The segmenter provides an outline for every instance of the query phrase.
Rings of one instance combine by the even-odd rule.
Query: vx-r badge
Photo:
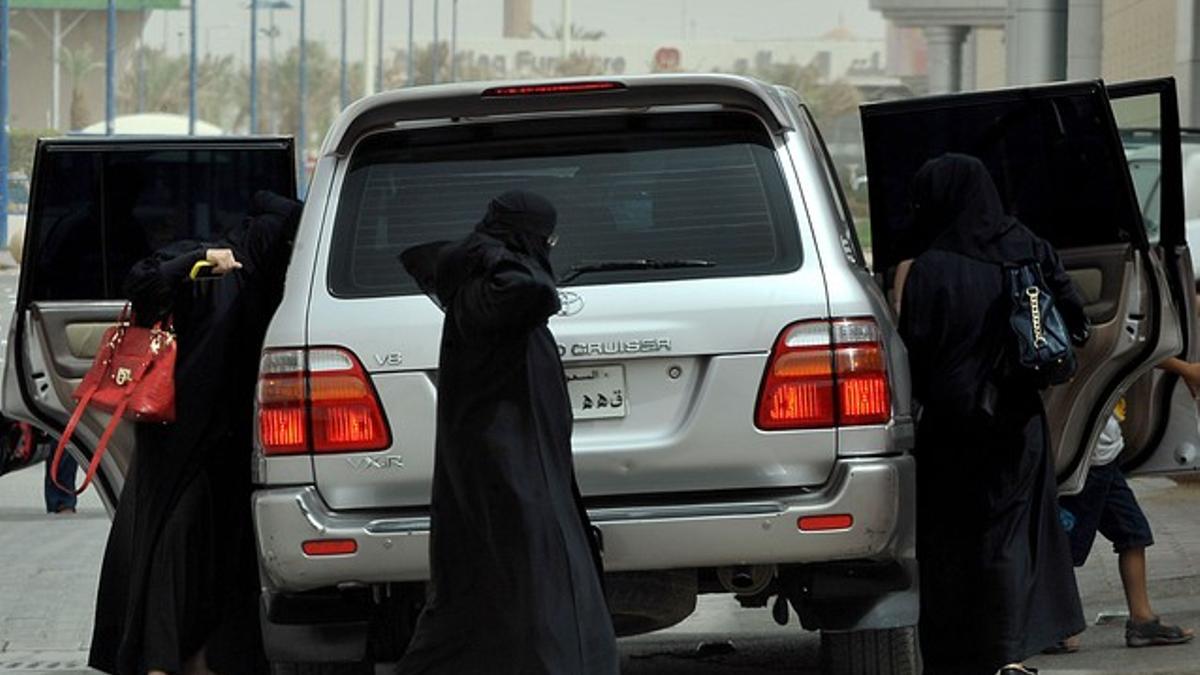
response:
[[[584,306],[583,298],[577,293],[569,291],[560,291],[559,295],[561,307],[558,316],[568,317],[576,315],[580,313]]]
[[[357,472],[362,472],[373,470],[404,469],[404,461],[402,456],[398,455],[387,455],[389,456],[373,457],[369,456],[361,457],[354,457],[346,458],[347,463]]]

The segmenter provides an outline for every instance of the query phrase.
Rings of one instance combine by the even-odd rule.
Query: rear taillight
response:
[[[756,425],[765,430],[797,429],[865,425],[886,423],[890,418],[891,411],[886,362],[877,324],[872,319],[841,319],[832,321],[816,321],[793,324],[783,331],[776,343],[763,380],[757,408]]]
[[[264,353],[261,363],[257,395],[258,415],[257,422],[259,443],[265,455],[378,451],[391,445],[390,431],[384,418],[380,401],[370,380],[357,358],[348,350],[332,347],[270,350]]]

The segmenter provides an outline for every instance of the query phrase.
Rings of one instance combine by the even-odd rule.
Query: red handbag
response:
[[[73,394],[78,403],[56,447],[52,460],[51,477],[60,489],[67,490],[58,483],[58,468],[64,451],[86,409],[90,407],[112,415],[90,461],[83,484],[74,494],[81,494],[92,481],[112,435],[122,419],[138,422],[173,422],[175,418],[175,392],[174,377],[177,348],[177,341],[169,319],[157,323],[151,328],[136,326],[128,304],[115,325],[106,330],[91,368]]]

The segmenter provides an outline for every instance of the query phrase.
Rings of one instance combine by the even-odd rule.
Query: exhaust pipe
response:
[[[738,565],[736,566],[718,568],[717,572],[718,580],[726,591],[739,595],[756,595],[767,588],[775,576],[775,565]]]

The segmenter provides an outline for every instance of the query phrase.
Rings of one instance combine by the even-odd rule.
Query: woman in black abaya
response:
[[[572,417],[557,346],[546,322],[560,307],[549,260],[556,220],[554,206],[538,195],[514,190],[493,200],[475,232],[458,243],[435,243],[408,250],[403,256],[404,265],[446,311],[440,358],[436,457],[432,497],[431,581],[427,604],[399,670],[401,674],[492,675],[615,675],[619,668],[614,633],[601,585],[598,555],[575,482],[571,448]]]
[[[918,468],[918,558],[922,569],[920,637],[927,675],[991,675],[1011,663],[1010,673],[1021,673],[1020,662],[1084,628],[1068,544],[1057,517],[1056,490],[1044,410],[1037,385],[1018,376],[997,374],[997,356],[1009,333],[1003,262],[1037,262],[1073,336],[1087,334],[1081,300],[1051,246],[1004,212],[995,185],[983,164],[972,156],[946,155],[928,162],[915,178],[913,204],[917,228],[928,235],[933,245],[913,262],[903,291],[900,330],[909,351],[914,395],[921,407],[915,454]]]
[[[188,240],[171,244],[136,264],[126,278],[126,291],[140,325],[172,315],[179,342],[175,375],[177,420],[170,424],[140,424],[135,428],[136,452],[114,519],[102,565],[89,665],[104,672],[126,675],[214,671],[226,675],[264,672],[257,613],[258,579],[250,510],[251,479],[249,473],[255,383],[260,349],[268,322],[282,295],[283,278],[300,211],[300,203],[262,191],[254,196],[251,215],[221,242],[209,244]],[[210,280],[191,282],[189,274],[196,262],[208,260],[218,275]]]

